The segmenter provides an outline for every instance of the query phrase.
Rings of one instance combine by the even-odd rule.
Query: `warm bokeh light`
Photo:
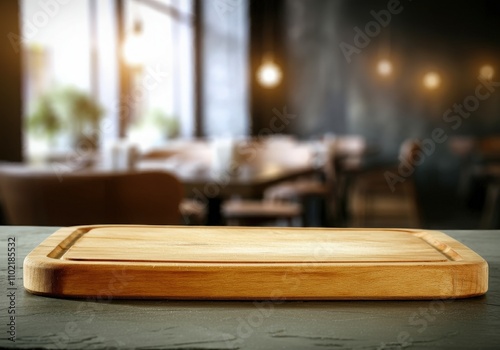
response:
[[[277,86],[281,82],[282,76],[282,72],[279,66],[275,64],[272,60],[265,60],[262,65],[258,68],[257,75],[258,80],[261,85],[267,88],[273,88]]]
[[[441,82],[441,78],[439,74],[435,72],[429,72],[424,76],[423,83],[426,88],[430,90],[434,90],[438,88],[440,86]]]
[[[141,66],[144,62],[144,57],[146,50],[146,42],[142,34],[141,25],[136,23],[134,26],[134,30],[128,35],[124,43],[123,48],[123,53],[125,61],[131,66]]]
[[[492,80],[495,72],[494,73],[494,68],[490,65],[485,65],[480,68],[480,76],[483,77],[488,80]]]
[[[384,76],[388,76],[392,74],[393,68],[392,64],[390,61],[386,60],[380,60],[377,66],[377,70],[380,75]]]

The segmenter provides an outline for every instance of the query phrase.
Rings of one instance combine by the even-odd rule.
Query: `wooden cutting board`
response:
[[[31,252],[24,261],[24,285],[27,290],[36,294],[64,297],[125,298],[214,299],[419,299],[472,297],[486,293],[488,285],[488,266],[485,260],[464,245],[441,232],[399,229],[275,228],[167,226],[114,226],[69,227],[58,230]]]

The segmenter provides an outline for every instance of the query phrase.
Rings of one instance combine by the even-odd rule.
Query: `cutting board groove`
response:
[[[51,235],[26,257],[24,264],[24,283],[27,290],[36,294],[65,297],[96,297],[103,293],[112,298],[232,299],[272,299],[277,297],[289,299],[421,299],[469,297],[486,293],[488,284],[488,267],[486,261],[464,245],[441,232],[435,231],[394,229],[266,228],[234,227],[151,226],[101,226],[64,227]]]

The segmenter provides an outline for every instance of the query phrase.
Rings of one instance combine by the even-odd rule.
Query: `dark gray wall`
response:
[[[355,26],[365,31],[366,24],[375,19],[370,11],[388,10],[388,0],[285,0],[289,110],[299,116],[291,127],[291,132],[305,138],[329,132],[338,134],[353,133],[364,135],[371,141],[380,145],[385,152],[394,153],[401,141],[408,137],[428,138],[436,127],[443,127],[448,134],[484,135],[500,132],[500,88],[484,101],[459,128],[451,128],[456,124],[444,121],[443,116],[446,110],[475,92],[479,67],[482,62],[490,62],[497,70],[495,79],[500,82],[500,38],[499,3],[494,1],[464,1],[459,3],[427,1],[400,1],[401,12],[392,15],[389,24],[380,31],[361,52],[350,56],[351,62],[347,62],[340,47],[341,43],[354,44]],[[439,91],[430,93],[422,88],[422,77],[425,71],[438,69],[443,77],[443,84]],[[376,62],[386,55],[395,63],[395,74],[389,79],[381,79],[376,72]]]
[[[348,75],[344,68],[344,59],[341,52],[338,48],[341,26],[339,22],[342,2],[323,0],[315,1],[289,0],[285,2],[286,19],[287,65],[287,73],[289,81],[289,110],[299,116],[290,127],[293,133],[303,137],[313,136],[327,132],[345,133],[347,129],[346,121],[347,105],[347,83]]]
[[[17,162],[22,160],[21,117],[21,53],[17,44],[14,48],[9,38],[19,41],[19,5],[17,0],[10,0],[8,1],[0,1],[0,75],[1,79],[0,86],[0,161],[12,161]]]

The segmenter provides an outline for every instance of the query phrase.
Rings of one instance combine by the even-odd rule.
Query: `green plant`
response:
[[[78,142],[86,135],[97,134],[93,131],[97,130],[100,119],[103,114],[103,109],[94,99],[85,92],[72,87],[64,87],[64,88],[53,90],[40,97],[36,104],[35,108],[28,118],[28,126],[31,131],[38,136],[46,136],[50,140],[54,140],[55,136],[60,133],[65,131],[69,132],[74,143]]]
[[[150,111],[146,114],[144,118],[139,119],[136,124],[136,127],[140,127],[148,124],[157,129],[168,139],[171,139],[179,136],[180,129],[180,125],[178,119],[172,116],[168,116],[167,114],[162,111],[158,109],[155,109]]]
[[[62,113],[66,114],[69,123],[75,123],[80,131],[86,127],[96,128],[104,111],[101,106],[85,92],[72,88],[65,88],[54,93],[54,102],[62,108]]]
[[[62,124],[58,115],[54,108],[50,99],[48,96],[42,96],[37,102],[37,104],[33,112],[28,119],[28,129],[33,132],[34,135],[39,136],[47,136],[50,141],[53,141],[55,136],[62,128]]]

